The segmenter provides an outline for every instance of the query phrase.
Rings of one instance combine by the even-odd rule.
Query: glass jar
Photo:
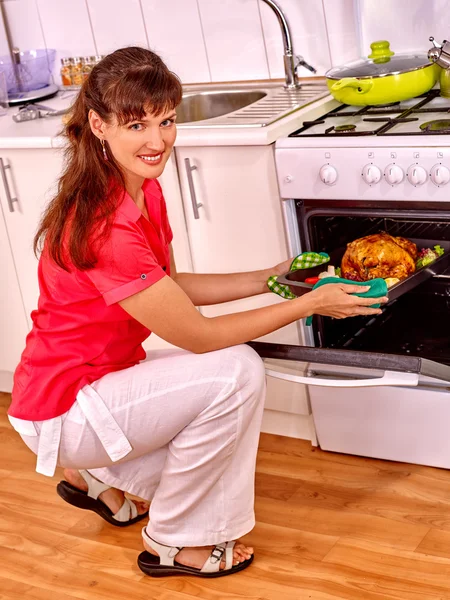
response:
[[[81,57],[73,57],[72,78],[72,85],[82,85],[83,81],[83,69],[84,59]]]
[[[72,74],[73,62],[72,58],[61,58],[61,65],[60,74],[63,87],[64,86],[68,86],[72,85]]]
[[[82,72],[83,80],[86,80],[89,76],[89,75],[92,70],[93,66],[92,57],[84,57],[83,62]]]

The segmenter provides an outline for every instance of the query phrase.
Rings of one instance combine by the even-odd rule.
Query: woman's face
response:
[[[141,184],[143,179],[154,179],[161,175],[172,150],[176,137],[176,110],[169,110],[158,116],[153,115],[147,112],[142,120],[134,121],[120,126],[115,118],[111,124],[103,124],[103,136],[109,147],[110,151],[123,170],[126,182]]]

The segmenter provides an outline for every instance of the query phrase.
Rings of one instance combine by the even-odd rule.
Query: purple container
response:
[[[11,57],[7,56],[0,57],[0,69],[5,73],[8,93],[11,94],[22,91],[26,92],[41,89],[49,84],[52,71],[55,62],[56,50],[50,49],[39,49],[20,52],[20,63],[14,68]],[[19,85],[16,77],[16,72],[19,79]]]

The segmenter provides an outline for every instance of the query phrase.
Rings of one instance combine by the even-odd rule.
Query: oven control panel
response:
[[[283,198],[363,199],[374,200],[391,200],[450,201],[450,148],[336,148],[331,149],[313,148],[277,148],[275,154],[280,191]]]

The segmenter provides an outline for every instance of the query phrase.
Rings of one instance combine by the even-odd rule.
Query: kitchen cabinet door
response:
[[[165,167],[163,174],[158,179],[161,185],[166,203],[169,220],[173,233],[173,239],[172,244],[176,266],[179,272],[186,272],[192,271],[192,263],[189,243],[180,188],[176,162],[174,154],[172,154]]]
[[[63,161],[62,151],[54,149],[13,149],[11,150],[0,150],[0,155],[3,165],[2,183],[0,189],[0,200],[5,220],[28,323],[28,327],[31,328],[30,313],[36,308],[39,292],[37,274],[37,260],[33,251],[33,241],[44,207],[56,189],[57,179],[61,173]]]
[[[177,148],[176,153],[192,257],[193,269],[195,273],[230,273],[268,268],[288,258],[282,215],[282,209],[276,177],[273,146],[227,147]],[[211,316],[252,309],[282,301],[275,293],[258,296],[214,306],[202,307],[203,314]],[[299,333],[297,325],[293,324],[263,338],[284,343],[299,343]]]
[[[282,215],[282,202],[279,195],[272,146],[248,147],[228,147],[176,148],[176,153],[194,273],[225,273],[263,269],[271,267],[288,258],[287,246]],[[261,431],[316,441],[306,386],[268,377],[265,409]],[[248,310],[284,301],[273,293],[261,295],[232,302],[200,308],[203,314],[210,317],[235,312]],[[301,330],[296,322],[259,339],[266,341],[293,344],[303,343]]]
[[[273,150],[272,146],[248,147],[226,147],[176,148],[176,153],[187,225],[191,247],[194,272],[198,273],[243,271],[265,268],[288,257],[282,219],[281,202],[277,186]]]
[[[172,154],[159,181],[162,187],[163,193],[165,198],[170,224],[174,235],[172,245],[176,267],[179,272],[192,272],[192,264],[188,237],[178,176],[176,161],[174,155]],[[170,344],[153,334],[144,342],[143,346],[146,351],[161,349],[173,348],[174,347]]]
[[[25,339],[28,328],[26,316],[18,281],[9,240],[2,210],[0,206],[0,329],[1,333],[0,354],[0,391],[10,392],[12,388],[12,377],[25,345]]]

